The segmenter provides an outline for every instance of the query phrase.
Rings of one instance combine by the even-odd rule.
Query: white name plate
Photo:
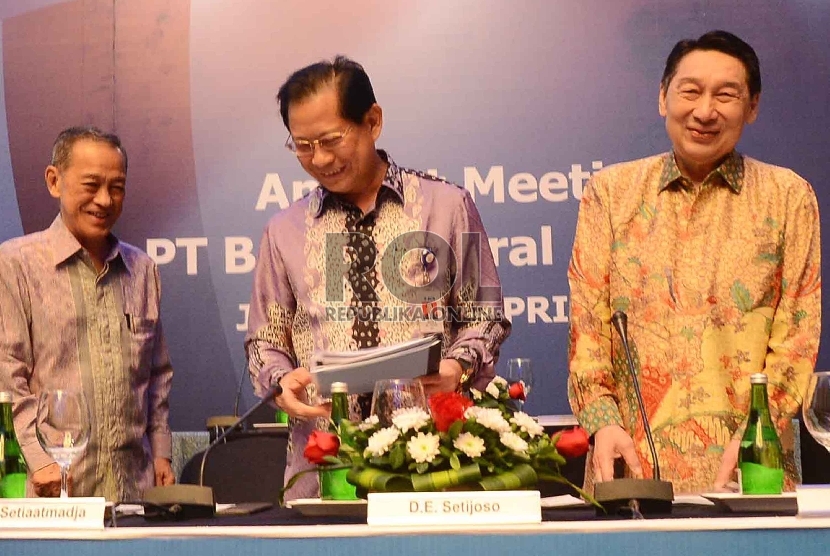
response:
[[[106,501],[104,497],[79,497],[75,498],[28,498],[0,499],[0,529],[58,529],[103,530]]]
[[[367,525],[389,526],[394,525],[461,525],[541,523],[540,493],[536,491],[455,491],[449,492],[404,493],[368,493]]]
[[[830,485],[796,485],[796,495],[798,507],[798,517],[830,517]]]

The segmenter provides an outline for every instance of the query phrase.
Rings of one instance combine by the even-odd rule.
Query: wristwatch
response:
[[[472,362],[465,359],[456,357],[454,360],[458,362],[462,369],[462,373],[460,377],[457,389],[458,392],[462,392],[469,389],[471,381],[475,374],[476,369]]]

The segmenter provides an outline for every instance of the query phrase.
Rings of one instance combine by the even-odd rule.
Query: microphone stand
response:
[[[230,427],[234,427],[239,415],[239,406],[241,399],[243,386],[245,379],[248,374],[244,368],[240,374],[240,378],[237,385],[232,415],[217,415],[209,416],[206,421],[207,427],[211,432],[211,443],[214,439],[213,434],[214,430],[224,430]]]
[[[153,487],[145,491],[144,502],[153,507],[166,509],[159,516],[176,520],[203,517],[212,517],[215,513],[215,501],[212,488],[204,485],[204,472],[208,454],[218,444],[225,440],[228,435],[242,425],[251,414],[272,399],[282,393],[282,387],[277,383],[272,385],[260,400],[208,445],[201,457],[198,485],[181,484]]]
[[[671,482],[661,480],[658,458],[640,389],[639,379],[635,370],[627,334],[627,315],[620,310],[613,314],[611,321],[620,337],[625,353],[629,372],[631,376],[644,429],[646,438],[652,457],[654,473],[654,479],[625,478],[599,482],[594,485],[594,497],[605,509],[608,513],[617,513],[624,509],[643,514],[666,514],[671,513],[673,497],[673,487]],[[603,513],[598,508],[598,514]]]
[[[275,397],[282,394],[282,388],[278,383],[274,383],[261,399],[256,403],[231,426],[226,429],[212,442],[209,445],[203,453],[201,460],[199,476],[199,486],[203,486],[204,476],[204,472],[208,454],[216,445],[220,443],[232,432],[242,425],[251,415],[263,405]]]

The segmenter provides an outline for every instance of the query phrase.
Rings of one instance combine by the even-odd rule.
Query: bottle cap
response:
[[[750,384],[768,384],[768,378],[766,374],[762,373],[755,373],[750,376]]]
[[[347,383],[343,382],[333,382],[331,385],[331,394],[338,393],[348,393],[348,387]]]
[[[9,392],[4,391],[0,391],[0,403],[8,403],[12,402],[12,394]]]

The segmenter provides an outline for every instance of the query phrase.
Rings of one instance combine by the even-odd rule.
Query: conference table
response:
[[[544,509],[542,524],[467,526],[411,526],[377,527],[365,525],[364,517],[306,517],[292,509],[274,508],[251,515],[218,517],[169,523],[150,521],[138,516],[120,517],[117,526],[91,532],[47,531],[0,531],[0,554],[17,556],[134,555],[163,554],[167,556],[252,556],[285,554],[387,556],[450,554],[454,556],[501,554],[546,554],[568,556],[636,554],[681,556],[697,554],[752,555],[826,555],[830,550],[830,518],[799,518],[792,515],[736,515],[711,507],[677,505],[671,517],[634,520],[617,516],[597,518],[591,508]]]
[[[463,555],[518,554],[586,555],[653,554],[680,556],[698,554],[719,554],[741,556],[830,554],[830,518],[797,518],[794,509],[752,513],[734,513],[723,507],[688,504],[676,504],[671,516],[649,516],[645,519],[635,520],[622,516],[597,516],[591,507],[543,509],[541,524],[460,526],[367,526],[364,515],[318,517],[305,516],[294,509],[274,507],[251,515],[230,515],[173,522],[152,521],[139,516],[119,517],[116,528],[110,525],[102,531],[0,530],[0,556],[148,555],[189,556],[327,555],[396,556],[440,554]],[[184,434],[183,459],[207,445],[207,433]],[[572,424],[566,418],[544,418],[546,427],[560,427]],[[239,437],[251,439],[258,435],[249,432]],[[272,432],[263,439],[280,433]]]

